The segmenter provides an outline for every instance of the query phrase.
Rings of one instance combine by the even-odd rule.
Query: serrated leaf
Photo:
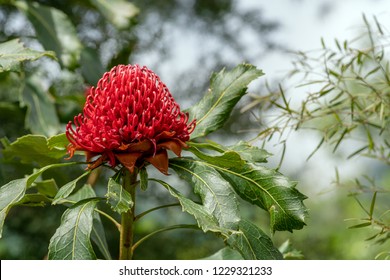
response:
[[[139,13],[139,9],[133,4],[123,0],[109,0],[111,1],[103,0],[91,0],[91,2],[102,14],[106,19],[119,29],[125,29],[129,27],[131,23],[131,19]]]
[[[43,52],[30,49],[25,47],[22,42],[18,39],[14,39],[0,44],[0,72],[11,71],[20,71],[20,63],[26,61],[31,60],[33,61],[45,56],[55,59],[55,53],[48,51]]]
[[[282,255],[274,246],[271,240],[263,231],[250,221],[246,220],[241,220],[239,224],[239,229],[235,233],[231,235],[227,241],[228,245],[236,250],[240,252],[244,259],[249,260],[251,259],[256,260],[272,260],[283,259]]]
[[[221,72],[212,75],[209,90],[197,104],[188,109],[190,119],[196,119],[196,127],[191,135],[191,139],[202,137],[222,127],[229,117],[234,107],[237,103],[246,93],[247,87],[249,83],[264,74],[253,65],[246,64],[242,64],[229,71],[222,70]]]
[[[234,219],[234,223],[230,222],[225,222],[208,207],[204,205],[206,201],[203,201],[203,204],[198,204],[186,197],[167,183],[161,180],[151,179],[161,184],[168,189],[172,196],[176,197],[182,206],[182,210],[194,216],[200,228],[205,232],[210,231],[215,233],[223,238],[231,248],[238,252],[244,259],[280,259],[282,254],[274,247],[269,237],[253,224],[247,221],[243,221],[238,218]],[[227,214],[232,214],[231,210],[227,207],[225,210]],[[221,182],[216,181],[215,184],[219,184]],[[237,254],[233,254],[234,257],[237,258]]]
[[[241,141],[236,144],[231,146],[226,147],[229,150],[231,150],[239,154],[241,158],[245,160],[246,161],[254,163],[263,163],[267,162],[267,159],[271,154],[265,150],[255,146],[253,146],[246,142],[242,141]]]
[[[237,197],[231,185],[213,168],[204,164],[202,162],[185,159],[174,159],[170,161],[170,167],[175,170],[178,175],[193,186],[194,192],[200,196],[204,209],[210,214],[217,219],[219,226],[230,229],[235,229],[236,225],[240,218],[239,215]]]
[[[269,212],[272,231],[300,229],[305,225],[304,221],[307,210],[302,201],[307,198],[295,188],[296,183],[292,182],[286,177],[276,171],[257,165],[251,164],[243,160],[238,153],[231,151],[227,151],[219,156],[210,156],[194,148],[189,149],[201,160],[186,158],[175,159],[180,165],[188,161],[206,165],[215,169],[227,180],[228,180],[238,195],[245,200],[260,207]]]
[[[12,207],[22,200],[25,195],[26,191],[43,172],[51,168],[65,166],[75,164],[73,163],[62,163],[60,164],[55,164],[46,166],[25,177],[25,178],[13,180],[4,185],[0,189],[0,239],[1,237],[5,219],[8,212]]]
[[[230,230],[220,227],[217,219],[210,213],[208,209],[201,204],[196,203],[190,199],[186,197],[181,193],[167,183],[163,181],[155,179],[150,179],[159,183],[167,189],[173,197],[177,198],[182,207],[183,211],[188,213],[193,216],[196,220],[198,224],[199,228],[200,228],[205,232],[212,231],[210,232],[220,233],[227,238]]]
[[[237,144],[229,146],[224,146],[217,143],[210,141],[205,142],[187,142],[190,148],[189,150],[192,152],[191,147],[195,148],[198,150],[204,150],[215,151],[220,153],[232,151],[236,153],[244,160],[253,163],[263,163],[267,162],[267,159],[271,154],[265,150],[255,146],[251,145],[244,141],[239,141]]]
[[[96,259],[90,240],[90,237],[93,225],[94,210],[98,200],[94,198],[80,201],[70,208],[65,211],[61,219],[61,225],[50,240],[48,258],[52,260],[89,260]]]
[[[39,134],[47,136],[51,136],[57,134],[61,129],[61,128],[54,101],[42,84],[42,78],[38,74],[34,74],[26,79],[26,85],[21,96],[20,101],[21,107],[26,106],[27,108],[25,123],[25,127],[31,130],[35,134]]]
[[[108,188],[107,192],[105,196],[107,197],[107,202],[115,212],[121,214],[130,210],[133,205],[133,200],[130,193],[125,190],[122,186],[122,185],[118,183],[112,178],[110,178],[108,182]]]
[[[14,5],[26,15],[34,27],[37,38],[46,50],[54,51],[62,64],[68,68],[73,68],[77,66],[80,56],[82,45],[77,35],[76,29],[66,14],[55,8],[39,4],[36,2],[15,1]]]
[[[15,141],[9,145],[3,150],[3,154],[6,159],[18,158],[21,163],[29,164],[33,163],[37,163],[39,166],[43,166],[57,162],[61,158],[65,156],[66,152],[61,150],[49,148],[47,139],[45,136],[37,135],[26,135],[19,138]]]
[[[78,181],[90,174],[90,170],[85,172],[77,178],[67,183],[59,189],[59,190],[55,196],[52,203],[53,205],[62,203],[67,201],[65,199],[71,194],[76,187]]]

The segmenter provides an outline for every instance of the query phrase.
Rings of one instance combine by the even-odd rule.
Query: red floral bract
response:
[[[68,123],[66,129],[66,135],[69,141],[68,152],[71,158],[75,151],[85,151],[87,160],[90,164],[88,168],[92,169],[107,161],[114,167],[120,163],[134,173],[134,167],[142,167],[146,161],[150,163],[163,173],[167,175],[168,167],[168,159],[167,150],[171,150],[179,157],[182,149],[187,147],[185,142],[189,140],[190,134],[195,129],[195,119],[188,124],[188,114],[181,112],[179,106],[173,98],[165,84],[161,82],[158,76],[146,67],[141,67],[137,65],[118,65],[103,75],[96,87],[90,87],[82,114],[75,117],[73,122]],[[99,155],[98,159],[91,160]]]

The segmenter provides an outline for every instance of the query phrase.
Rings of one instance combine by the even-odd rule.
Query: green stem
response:
[[[147,214],[154,211],[161,209],[170,207],[175,206],[179,206],[182,204],[178,203],[172,203],[174,204],[169,204],[156,207],[148,210],[137,215],[134,220],[136,221],[138,220]]]
[[[121,222],[120,241],[119,260],[131,260],[133,256],[133,248],[132,250],[133,242],[133,234],[134,220],[135,214],[134,216],[135,204],[135,194],[137,178],[138,172],[135,170],[132,174],[124,167],[123,183],[123,187],[131,196],[133,201],[133,205],[130,210],[126,212],[121,214]]]
[[[103,216],[104,216],[112,222],[117,228],[120,233],[121,227],[121,225],[112,217],[103,211],[99,210],[100,209],[95,208],[95,211]]]
[[[133,246],[132,251],[134,251],[140,244],[148,239],[153,236],[159,233],[171,230],[178,229],[195,229],[200,230],[200,229],[197,225],[191,224],[178,224],[180,225],[176,225],[163,228],[155,231],[145,236],[136,242]]]

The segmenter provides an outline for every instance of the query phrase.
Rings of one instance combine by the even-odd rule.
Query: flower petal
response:
[[[160,142],[157,146],[157,149],[163,148],[168,149],[172,151],[179,157],[181,156],[181,152],[183,147],[187,147],[187,145],[183,142],[177,139],[173,139],[173,140],[168,141],[161,143]]]
[[[168,155],[166,150],[165,149],[161,149],[155,156],[145,158],[145,161],[147,161],[153,165],[155,167],[161,172],[166,175],[168,175]]]
[[[115,154],[115,156],[123,166],[125,166],[132,174],[134,171],[134,167],[135,169],[136,162],[142,155],[142,153],[138,153],[137,152],[133,153],[119,153]]]

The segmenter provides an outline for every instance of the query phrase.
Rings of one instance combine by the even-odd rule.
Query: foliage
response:
[[[84,162],[65,162],[67,139],[62,132],[66,121],[80,109],[83,98],[75,92],[83,93],[85,84],[93,84],[102,73],[102,64],[97,54],[85,45],[77,33],[72,18],[64,11],[37,2],[9,1],[8,6],[25,15],[33,30],[33,39],[24,38],[24,44],[18,38],[1,44],[1,81],[6,94],[2,94],[3,105],[15,111],[25,107],[24,134],[2,139],[2,170],[21,163],[20,179],[7,180],[3,173],[3,185],[0,190],[1,230],[5,227],[5,219],[18,207],[48,207],[48,211],[59,205],[64,208],[60,225],[53,234],[48,245],[48,259],[95,259],[99,256],[110,260],[111,255],[101,217],[112,223],[121,231],[122,227],[117,220],[118,215],[134,210],[135,193],[128,193],[124,187],[123,171],[118,169],[110,175],[111,169],[80,172],[78,166]],[[162,228],[139,238],[133,249],[155,234],[169,230],[184,228],[198,228],[206,232],[211,232],[223,240],[226,246],[245,259],[279,259],[283,256],[273,244],[270,237],[254,223],[241,216],[240,198],[269,212],[272,231],[302,229],[307,211],[302,201],[306,198],[295,188],[296,184],[278,172],[262,166],[269,154],[265,151],[244,142],[227,147],[207,141],[204,137],[223,127],[237,103],[245,94],[249,83],[264,74],[250,64],[242,64],[232,69],[213,74],[209,91],[199,103],[188,109],[190,116],[199,120],[188,151],[192,156],[170,159],[170,168],[191,186],[194,194],[179,189],[172,184],[157,178],[151,178],[147,168],[140,172],[140,188],[146,191],[150,182],[157,182],[166,189],[166,195],[170,195],[179,202],[185,212],[195,219],[196,225],[181,224]],[[117,0],[107,8],[104,1],[91,1],[90,4],[118,30],[129,28],[133,18],[139,11],[135,6],[124,1]],[[61,80],[46,78],[47,71],[58,63]],[[135,218],[136,222],[148,213],[171,206],[162,205],[139,214]],[[45,51],[37,51],[24,45],[33,44],[35,39]],[[107,185],[104,192],[93,188],[97,184]],[[112,10],[122,10],[119,16],[112,17]],[[24,63],[39,59],[34,65]],[[1,136],[9,135],[5,129]],[[44,55],[53,61],[43,60]],[[74,168],[77,173],[69,172]]]
[[[349,228],[358,228],[369,227],[377,231],[366,240],[375,240],[382,245],[390,238],[389,231],[389,210],[376,205],[376,196],[388,197],[389,189],[384,186],[378,186],[373,178],[379,170],[387,171],[390,163],[390,64],[388,55],[389,35],[376,19],[370,22],[363,15],[364,29],[359,38],[350,41],[346,40],[342,42],[336,39],[334,48],[330,47],[325,41],[321,39],[322,49],[310,52],[295,52],[294,68],[289,74],[289,79],[299,79],[299,88],[306,89],[309,93],[298,101],[288,99],[287,94],[282,85],[267,96],[253,96],[253,100],[244,110],[259,106],[265,115],[270,108],[278,110],[277,117],[270,119],[267,127],[259,133],[259,137],[269,140],[276,134],[281,134],[280,142],[285,150],[288,136],[292,131],[309,130],[317,131],[321,138],[318,144],[309,156],[308,160],[326,143],[331,147],[333,153],[348,160],[356,160],[366,158],[371,159],[376,169],[349,182],[341,179],[337,168],[335,182],[337,186],[352,187],[350,195],[354,197],[363,210],[367,217],[362,219],[358,218],[352,219],[359,222]],[[371,202],[367,200],[368,206],[364,205],[367,194],[371,194]],[[388,258],[388,252],[383,252],[377,256]],[[376,207],[380,212],[374,215]]]

